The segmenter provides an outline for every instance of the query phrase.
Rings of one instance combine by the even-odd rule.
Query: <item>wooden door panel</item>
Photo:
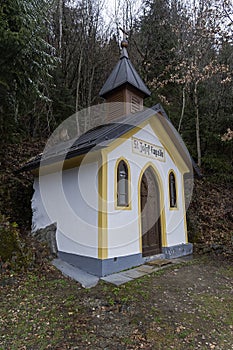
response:
[[[159,190],[157,182],[154,174],[152,169],[148,168],[143,175],[141,182],[141,215],[142,237],[142,256],[148,256],[153,255],[161,253],[161,236],[160,213]]]

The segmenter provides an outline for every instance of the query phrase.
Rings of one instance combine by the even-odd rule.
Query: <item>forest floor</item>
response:
[[[87,350],[110,349],[108,350],[142,349],[169,350],[204,349],[227,350],[233,349],[233,263],[228,260],[208,255],[203,255],[178,265],[170,265],[166,268],[118,287],[102,281],[95,287],[91,289],[83,289],[79,283],[65,277],[48,262],[38,269],[33,269],[28,273],[7,275],[0,277],[0,350],[41,350],[46,349],[61,350],[66,349]]]
[[[18,260],[5,264],[0,260],[0,350],[41,350],[45,349],[60,350],[70,349],[77,350],[131,350],[138,349],[171,350],[201,349],[233,350],[233,212],[232,187],[204,179],[195,182],[193,199],[188,211],[188,224],[190,239],[194,244],[195,252],[200,252],[193,260],[177,265],[170,265],[166,268],[118,287],[102,281],[93,289],[83,289],[79,283],[63,276],[48,260],[49,253],[32,240],[31,235],[26,239],[27,230],[23,232],[21,248],[24,246],[25,272],[14,272],[13,266],[17,266]],[[17,150],[12,145],[9,149],[2,165],[8,170],[0,173],[0,207],[4,213],[23,227],[27,221],[30,226],[31,212],[29,207],[31,195],[31,177],[27,174],[20,174],[16,180],[13,170],[17,168],[24,155],[26,160],[34,152],[29,144],[24,144]]]

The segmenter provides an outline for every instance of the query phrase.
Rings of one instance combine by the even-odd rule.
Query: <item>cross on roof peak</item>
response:
[[[121,42],[121,48],[123,49],[128,47],[128,39],[127,41],[128,37],[128,34],[125,30],[120,27],[120,29],[119,27],[120,31],[123,33],[123,40]]]

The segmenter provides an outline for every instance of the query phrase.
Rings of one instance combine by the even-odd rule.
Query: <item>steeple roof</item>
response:
[[[122,50],[120,60],[116,65],[108,78],[102,88],[99,94],[102,97],[104,97],[118,88],[124,85],[128,84],[132,86],[138,90],[146,97],[150,96],[151,94],[150,90],[147,88],[129,59],[126,47],[127,47],[127,42],[123,41],[121,47],[122,45]]]

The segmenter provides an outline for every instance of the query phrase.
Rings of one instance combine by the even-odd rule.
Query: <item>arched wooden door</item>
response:
[[[161,252],[161,228],[160,205],[160,198],[159,187],[152,167],[148,167],[145,171],[142,177],[140,189],[141,215],[142,243],[142,256],[150,256],[162,253]]]

